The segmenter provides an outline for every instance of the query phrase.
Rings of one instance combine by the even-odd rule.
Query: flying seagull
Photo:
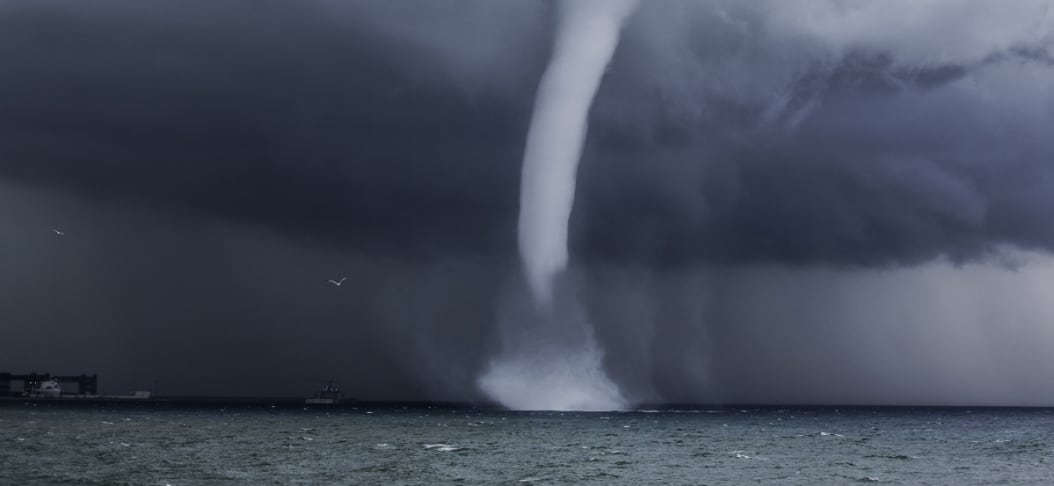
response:
[[[65,233],[56,229],[51,230],[57,235],[60,236],[64,236],[65,234]]]
[[[328,282],[333,284],[338,287],[342,285],[342,284],[346,279],[348,277],[342,277],[339,281],[331,280],[333,279],[328,280]]]

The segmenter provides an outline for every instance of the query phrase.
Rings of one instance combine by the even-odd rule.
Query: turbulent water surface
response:
[[[600,413],[510,412],[469,408],[365,405],[332,409],[277,406],[78,405],[9,403],[0,405],[0,484],[300,484],[569,483],[634,484],[660,482],[671,484],[842,484],[860,481],[899,484],[1050,484],[1054,479],[1054,415],[1053,410],[836,408],[691,409],[652,412]]]

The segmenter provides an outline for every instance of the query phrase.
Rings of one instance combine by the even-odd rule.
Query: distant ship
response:
[[[27,400],[50,400],[93,402],[105,402],[133,400],[156,400],[152,395],[152,391],[135,391],[128,395],[98,395],[98,376],[85,374],[64,376],[37,373],[17,374],[6,372],[0,372],[0,401]]]
[[[333,405],[339,403],[343,398],[343,393],[335,383],[331,380],[323,385],[320,391],[316,392],[314,396],[305,399],[305,403],[311,405]]]
[[[55,379],[48,379],[41,382],[32,384],[30,389],[24,394],[28,397],[37,398],[60,398],[62,394],[61,387],[59,381]]]
[[[24,398],[62,399],[69,400],[96,400],[100,399],[107,400],[148,400],[152,398],[152,391],[135,391],[128,395],[93,395],[63,394],[59,380],[54,378],[38,382],[32,383],[30,389],[23,393]]]

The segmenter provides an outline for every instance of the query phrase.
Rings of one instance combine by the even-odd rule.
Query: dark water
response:
[[[0,403],[0,484],[130,484],[141,485],[258,484],[492,484],[496,483],[693,484],[842,484],[862,482],[893,484],[1054,484],[1054,413],[1050,410],[968,409],[703,409],[679,411],[616,413],[520,413],[462,408],[363,406],[336,409],[271,406],[80,405]]]

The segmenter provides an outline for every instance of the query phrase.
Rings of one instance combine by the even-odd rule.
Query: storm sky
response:
[[[549,55],[555,22],[552,2],[468,0],[241,0],[228,2],[7,0],[0,8],[0,371],[98,372],[105,392],[157,386],[163,394],[299,395],[332,377],[358,398],[476,400],[475,378],[495,351],[498,304],[521,277],[515,252],[520,166],[535,90]],[[636,400],[796,403],[1054,404],[1054,301],[1046,292],[1054,283],[1054,5],[1053,1],[645,0],[628,23],[593,107],[570,228],[573,265],[612,376]],[[349,281],[338,289],[325,281],[343,276]]]

